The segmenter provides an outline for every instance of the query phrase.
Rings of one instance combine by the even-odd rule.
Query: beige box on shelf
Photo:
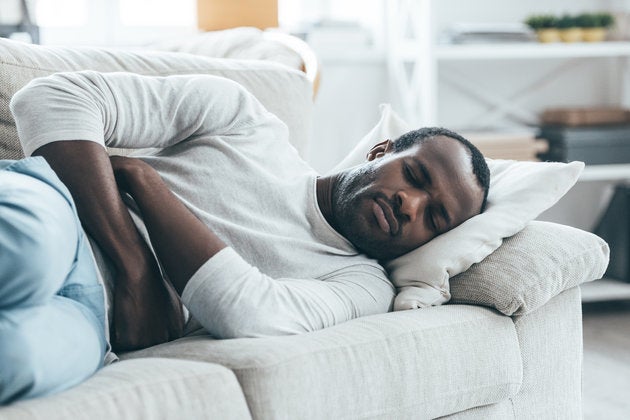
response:
[[[198,28],[205,31],[214,31],[246,26],[262,29],[278,27],[278,4],[277,0],[197,0],[197,6]]]
[[[583,126],[593,125],[616,124],[630,123],[630,110],[617,107],[590,107],[588,108],[558,108],[548,109],[543,112],[541,116],[541,124],[546,125]]]
[[[539,161],[538,154],[547,151],[549,146],[546,140],[536,138],[534,133],[489,132],[488,132],[470,132],[463,135],[474,144],[486,157],[494,159],[508,159],[524,161]]]

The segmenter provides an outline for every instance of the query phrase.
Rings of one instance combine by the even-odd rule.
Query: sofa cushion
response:
[[[259,419],[390,418],[433,418],[481,405],[491,404],[514,396],[519,390],[522,374],[522,367],[519,346],[512,320],[486,308],[462,305],[450,305],[419,310],[398,312],[356,319],[324,330],[296,336],[247,339],[214,340],[206,335],[186,338],[140,351],[121,355],[122,359],[141,357],[164,357],[185,358],[222,364],[235,372],[247,399],[252,415]]]
[[[277,64],[260,61],[220,59],[196,56],[189,54],[165,52],[147,52],[91,48],[71,48],[31,45],[0,38],[0,132],[0,159],[17,159],[23,157],[14,122],[9,109],[9,102],[14,93],[34,78],[46,76],[59,71],[93,70],[107,72],[122,71],[161,76],[173,74],[211,74],[236,80],[255,95],[268,110],[276,115],[288,125],[292,143],[303,156],[310,133],[312,101],[312,85],[302,72]]]
[[[44,419],[48,420],[83,419],[97,420],[122,419],[195,419],[208,418],[233,419],[238,420],[251,418],[245,399],[233,372],[219,365],[181,360],[163,359],[154,358],[124,361],[107,366],[79,386],[55,395],[29,400],[24,400],[0,409],[0,417],[4,420],[15,420]]]
[[[521,315],[535,310],[563,291],[585,282],[601,278],[608,264],[609,248],[605,241],[593,234],[571,227],[548,222],[532,221],[525,229],[513,236],[504,240],[499,248],[481,262],[473,265],[468,271],[451,278],[451,302],[483,305],[493,307],[507,315]]]

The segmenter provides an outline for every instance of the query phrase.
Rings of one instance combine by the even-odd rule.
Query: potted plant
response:
[[[579,15],[576,19],[578,24],[582,29],[583,40],[589,42],[602,42],[606,37],[607,31],[614,23],[614,17],[609,13],[601,12],[603,13],[586,13]]]
[[[576,18],[566,14],[559,19],[557,24],[560,32],[560,39],[565,42],[578,42],[582,41],[582,29],[578,25]]]
[[[545,43],[560,41],[559,31],[557,27],[557,17],[550,15],[532,15],[527,18],[525,22],[531,29],[535,31],[539,41]]]

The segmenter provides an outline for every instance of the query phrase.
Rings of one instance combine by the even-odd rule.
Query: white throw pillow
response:
[[[584,162],[561,163],[557,162],[527,162],[487,159],[491,174],[487,208],[483,213],[468,220],[456,228],[437,237],[421,247],[387,263],[386,268],[398,292],[394,306],[395,310],[412,309],[441,304],[450,299],[449,278],[465,271],[473,264],[481,261],[501,245],[503,238],[509,237],[521,231],[528,223],[557,202],[575,183],[584,167]],[[372,146],[386,139],[394,140],[409,130],[409,126],[393,112],[389,105],[381,105],[381,118],[377,125],[365,136],[342,162],[334,167],[333,172],[362,163]]]

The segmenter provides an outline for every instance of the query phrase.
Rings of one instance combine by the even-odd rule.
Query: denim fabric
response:
[[[107,347],[105,331],[105,312],[104,289],[100,282],[86,236],[82,229],[70,194],[43,158],[38,157],[15,161],[0,161],[0,405],[20,399],[46,395],[66,389],[85,380],[102,366]]]

